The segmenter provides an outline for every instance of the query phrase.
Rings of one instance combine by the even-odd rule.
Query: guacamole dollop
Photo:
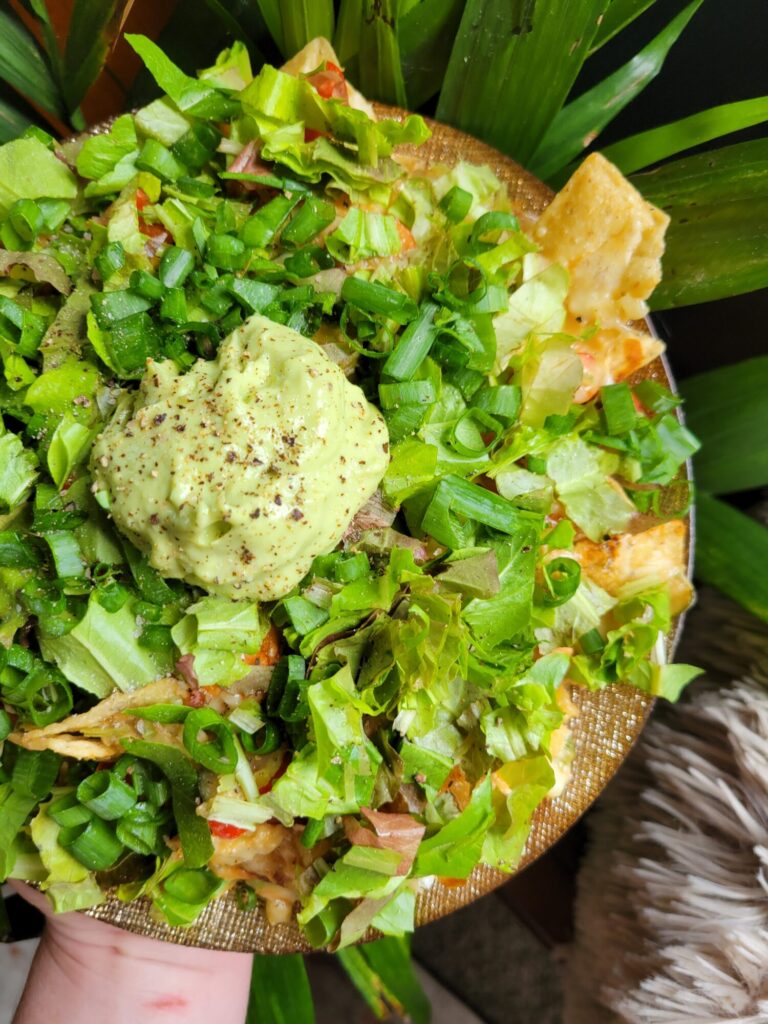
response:
[[[315,557],[334,549],[356,512],[374,492],[388,465],[388,434],[382,416],[317,345],[291,329],[255,315],[224,340],[214,361],[199,360],[182,376],[172,361],[150,362],[138,390],[122,398],[112,418],[93,446],[91,464],[96,490],[105,492],[116,526],[149,556],[150,563],[165,577],[178,578],[222,596],[268,601],[285,595],[303,578]]]

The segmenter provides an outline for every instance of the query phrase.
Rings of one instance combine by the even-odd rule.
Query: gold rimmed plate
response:
[[[597,798],[627,756],[643,728],[653,706],[653,698],[629,686],[615,685],[594,694],[578,688],[572,697],[578,710],[572,729],[574,751],[570,779],[560,794],[539,806],[518,872],[534,861],[559,840]],[[261,909],[240,910],[231,891],[209,905],[194,924],[184,929],[167,925],[151,916],[151,904],[146,898],[125,904],[113,896],[85,913],[124,929],[174,943],[221,950],[275,954],[308,951],[310,947],[296,924],[269,925]],[[551,190],[510,158],[467,134],[431,120],[432,137],[414,153],[424,164],[454,164],[461,159],[490,166],[504,184],[524,226],[533,222],[553,198]],[[429,923],[483,896],[507,881],[510,875],[481,865],[464,884],[449,887],[438,882],[418,894],[416,914],[416,926]],[[657,359],[635,376],[635,380],[652,379],[674,389],[674,382],[664,359]],[[667,639],[667,655],[672,655],[682,625],[679,617]],[[403,117],[404,110],[376,105],[380,115]],[[91,130],[91,135],[107,129],[106,125]]]

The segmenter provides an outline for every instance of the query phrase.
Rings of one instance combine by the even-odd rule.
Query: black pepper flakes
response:
[[[299,508],[294,507],[291,512],[291,518],[297,521],[303,519],[303,513]]]
[[[156,415],[153,419],[153,423],[156,427],[160,425],[166,420],[167,416],[165,413]]]

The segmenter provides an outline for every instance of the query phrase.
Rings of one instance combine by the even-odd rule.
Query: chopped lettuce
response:
[[[47,874],[40,882],[41,889],[47,893],[57,913],[85,909],[103,902],[105,895],[89,871],[57,842],[61,828],[47,815],[49,804],[42,804],[30,824],[31,837],[37,848]],[[53,795],[61,795],[56,790]]]
[[[546,463],[548,476],[554,481],[558,496],[564,505],[569,516],[591,540],[597,541],[608,535],[625,531],[636,509],[623,490],[610,476],[618,467],[618,457],[588,444],[578,437],[573,436],[560,439],[550,451]]]
[[[38,475],[37,459],[33,453],[25,448],[17,435],[8,432],[0,434],[0,512],[8,512],[16,508],[27,498]]]
[[[523,259],[524,281],[511,295],[507,309],[494,319],[497,344],[496,368],[498,373],[505,368],[510,358],[523,344],[530,334],[538,336],[556,334],[562,330],[565,320],[565,301],[569,283],[568,272],[562,267],[554,263],[528,277],[525,269],[536,266],[536,256],[529,254]]]
[[[257,653],[268,627],[268,621],[257,605],[246,601],[233,601],[223,597],[208,596],[188,607],[183,616],[172,628],[171,635],[182,654],[194,655],[195,673],[201,685],[229,685],[246,675],[250,669],[242,655]]]
[[[77,182],[72,172],[47,146],[35,137],[17,139],[0,146],[0,217],[6,217],[12,205],[19,199],[37,199],[41,198],[73,200],[77,194]]]
[[[39,638],[44,657],[57,665],[69,681],[100,698],[108,696],[115,688],[128,692],[155,680],[168,673],[171,667],[170,659],[140,646],[137,639],[138,631],[136,615],[128,602],[116,611],[106,611],[95,593],[89,600],[84,616],[71,631],[62,636],[49,636],[41,631]]]
[[[464,810],[421,844],[413,868],[413,874],[418,877],[434,875],[459,879],[466,879],[479,862],[487,833],[494,820],[494,812],[492,800],[492,780],[489,774],[473,791],[470,801]]]
[[[395,218],[387,215],[351,208],[338,226],[326,239],[327,249],[332,256],[341,262],[351,264],[367,258],[393,255],[400,251],[401,241]]]
[[[492,794],[494,820],[485,837],[482,852],[483,862],[506,871],[511,871],[516,868],[522,855],[529,832],[532,815],[542,800],[550,791],[555,783],[555,774],[548,757],[543,754],[506,763],[494,773],[494,784]]]

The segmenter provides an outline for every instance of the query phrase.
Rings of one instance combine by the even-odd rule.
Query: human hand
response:
[[[246,1015],[252,958],[248,954],[228,953],[180,946],[133,934],[78,913],[53,914],[49,902],[38,892],[27,885],[12,883],[15,890],[45,915],[48,921],[14,1020],[14,1024],[98,1024],[166,1024],[171,1021],[192,1024],[243,1024]]]

